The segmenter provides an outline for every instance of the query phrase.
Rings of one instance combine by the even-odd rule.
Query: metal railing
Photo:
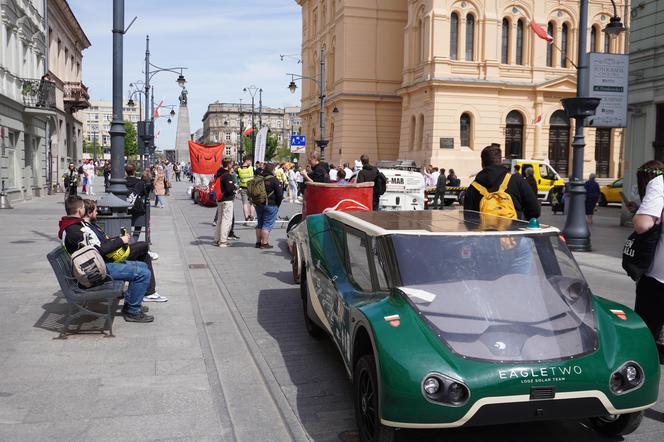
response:
[[[54,82],[48,80],[28,79],[23,79],[22,84],[21,93],[23,98],[23,102],[26,107],[35,108],[56,108],[56,87]]]

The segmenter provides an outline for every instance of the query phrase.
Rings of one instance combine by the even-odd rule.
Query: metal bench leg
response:
[[[108,302],[106,322],[106,328],[108,328],[109,334],[105,334],[103,330],[104,337],[109,338],[116,337],[113,333],[112,327],[113,323],[113,315],[117,307],[118,302],[116,297],[112,298],[114,299],[109,299]]]
[[[68,303],[67,304],[67,313],[66,315],[64,324],[62,329],[59,335],[56,339],[67,339],[67,337],[69,333],[69,327],[71,320],[71,313],[72,305]]]

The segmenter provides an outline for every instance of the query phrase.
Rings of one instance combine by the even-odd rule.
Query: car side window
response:
[[[388,284],[384,268],[381,262],[380,257],[378,253],[378,245],[374,238],[372,242],[372,247],[371,254],[374,261],[374,265],[377,277],[378,286],[382,290],[388,290]]]
[[[349,262],[349,266],[348,270],[355,284],[363,291],[372,291],[372,284],[370,267],[367,256],[366,244],[366,239],[349,232],[346,235],[346,242]]]

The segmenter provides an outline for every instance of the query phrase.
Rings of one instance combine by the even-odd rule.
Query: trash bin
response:
[[[103,229],[109,237],[119,236],[123,227],[131,234],[132,217],[127,213],[128,203],[120,198],[112,194],[106,194],[97,200],[97,205],[98,211],[97,222]]]

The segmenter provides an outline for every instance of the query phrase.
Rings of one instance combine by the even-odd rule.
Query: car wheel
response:
[[[458,195],[458,200],[460,205],[463,206],[465,201],[466,191],[461,191]]]
[[[378,397],[379,393],[375,362],[373,355],[363,355],[356,363],[353,374],[354,404],[356,418],[356,422],[358,426],[360,441],[365,442],[391,442],[394,440],[395,428],[384,426],[380,421],[380,417]]]
[[[307,279],[306,270],[304,266],[302,266],[302,272],[300,275],[300,287],[302,300],[303,312],[304,319],[305,325],[307,331],[310,336],[316,339],[321,339],[325,334],[324,330],[317,325],[309,316],[308,311],[308,304],[309,300]]]
[[[608,204],[606,197],[603,193],[600,194],[599,205],[602,207],[606,207]]]
[[[643,417],[643,411],[630,413],[619,415],[609,415],[590,419],[590,424],[593,429],[599,433],[606,436],[617,436],[629,434],[636,430],[639,426]]]
[[[295,283],[300,283],[301,275],[300,276],[299,265],[299,255],[298,250],[296,245],[293,245],[292,256],[292,261],[291,259],[292,267],[292,272],[293,278]]]

